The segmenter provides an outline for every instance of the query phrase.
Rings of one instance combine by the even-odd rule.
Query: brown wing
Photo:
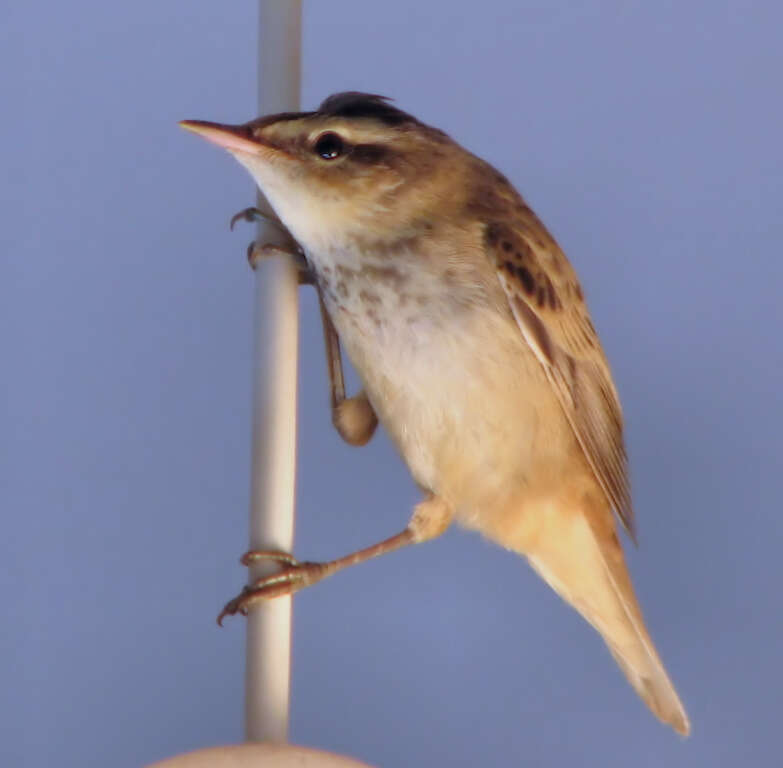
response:
[[[486,249],[492,259],[512,312],[524,337],[541,363],[561,403],[570,424],[607,498],[631,537],[635,541],[634,522],[622,428],[622,412],[609,367],[589,315],[576,274],[563,253],[541,223],[527,207],[517,205],[514,213],[505,220],[488,224],[484,232]]]

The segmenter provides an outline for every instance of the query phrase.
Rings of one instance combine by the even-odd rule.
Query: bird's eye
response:
[[[335,159],[344,153],[344,144],[339,135],[333,132],[325,132],[319,136],[314,145],[314,150],[323,160],[331,160]]]

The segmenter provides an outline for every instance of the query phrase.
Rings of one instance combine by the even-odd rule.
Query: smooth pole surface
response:
[[[297,357],[298,333],[298,287],[296,271],[288,259],[275,257],[261,261],[256,272],[254,404],[253,411],[251,503],[249,532],[251,549],[278,549],[290,552],[293,546],[296,443]],[[252,608],[247,619],[245,736],[248,741],[287,741],[288,732],[291,626],[291,597],[284,597],[260,603]],[[301,0],[259,0],[258,102],[260,114],[299,110],[301,67]],[[278,228],[262,220],[257,233],[259,243],[285,244],[285,238]],[[264,574],[262,567],[253,567],[250,573],[251,580]],[[265,202],[259,199],[259,207],[269,210]]]

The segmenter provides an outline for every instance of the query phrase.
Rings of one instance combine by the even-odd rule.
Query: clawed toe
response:
[[[281,246],[269,243],[261,245],[255,241],[251,241],[247,249],[247,257],[249,265],[255,270],[260,262],[264,259],[276,256],[280,256],[291,259],[299,266],[300,256]]]
[[[238,221],[243,220],[251,223],[258,220],[260,218],[269,218],[261,210],[256,207],[248,207],[238,212],[230,218],[230,230],[233,231],[235,225]]]
[[[287,552],[275,550],[251,550],[244,553],[240,558],[240,564],[247,567],[263,561],[269,561],[289,566],[297,567],[301,564],[294,556]]]
[[[224,617],[238,614],[247,615],[251,606],[258,601],[272,599],[291,594],[320,580],[326,575],[326,567],[320,563],[302,563],[288,553],[276,551],[265,551],[251,550],[243,555],[240,560],[243,565],[249,566],[265,560],[276,562],[286,566],[279,572],[260,578],[250,585],[245,586],[240,594],[228,601],[217,618],[217,622],[221,627]]]
[[[254,271],[263,259],[273,257],[283,257],[292,260],[298,272],[298,276],[300,285],[310,285],[315,284],[315,277],[302,253],[270,243],[259,245],[256,241],[252,241],[248,246],[247,251],[247,259],[250,266]]]

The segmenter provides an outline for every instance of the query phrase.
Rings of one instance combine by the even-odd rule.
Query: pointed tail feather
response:
[[[683,736],[687,736],[691,728],[686,712],[646,630],[640,609],[635,597],[612,519],[606,511],[596,515],[557,511],[550,508],[544,524],[520,551],[527,556],[534,569],[601,634],[613,656],[633,687],[655,715]]]

